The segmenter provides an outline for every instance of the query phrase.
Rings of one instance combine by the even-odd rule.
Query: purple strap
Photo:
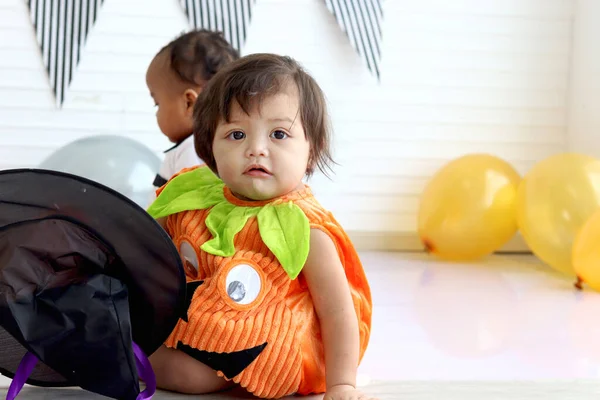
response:
[[[14,377],[8,390],[6,400],[14,400],[24,385],[27,379],[33,370],[38,361],[37,357],[31,353],[27,352],[22,359],[19,365]]]
[[[156,390],[156,378],[149,360],[141,348],[134,342],[132,342],[133,346],[138,373],[139,377],[146,383],[146,389],[138,395],[137,400],[142,400],[151,399],[154,394]]]
[[[146,383],[146,389],[137,395],[137,400],[144,400],[151,399],[156,390],[156,378],[150,363],[143,351],[137,344],[133,342],[133,348],[139,377]],[[16,371],[13,379],[7,393],[6,400],[14,400],[22,389],[25,383],[35,367],[38,361],[37,357],[28,351],[22,359]]]

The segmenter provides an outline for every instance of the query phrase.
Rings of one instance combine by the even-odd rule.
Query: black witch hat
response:
[[[180,256],[167,234],[154,219],[135,203],[111,189],[92,181],[69,174],[43,170],[24,169],[0,171],[0,373],[13,378],[8,397],[14,398],[24,383],[40,386],[76,386],[111,398],[122,399],[148,398],[155,391],[154,375],[147,359],[169,336],[185,306],[185,276]],[[147,382],[147,390],[140,394],[139,378]]]

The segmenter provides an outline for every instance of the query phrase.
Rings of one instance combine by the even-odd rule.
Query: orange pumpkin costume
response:
[[[231,192],[206,166],[183,170],[157,191],[158,198],[148,211],[156,218],[167,216],[166,227],[186,264],[188,287],[189,308],[165,343],[168,347],[178,348],[214,369],[222,376],[239,384],[257,397],[277,398],[291,394],[324,393],[326,388],[324,352],[319,323],[305,279],[300,272],[308,254],[310,229],[319,229],[329,235],[335,244],[349,284],[359,325],[360,347],[359,358],[363,357],[370,337],[372,304],[369,286],[359,257],[348,237],[334,217],[319,204],[308,187],[273,200],[258,202],[247,202],[237,199]]]

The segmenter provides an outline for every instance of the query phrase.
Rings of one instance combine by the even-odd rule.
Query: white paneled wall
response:
[[[157,152],[169,145],[156,129],[153,105],[145,86],[145,68],[159,47],[186,28],[186,22],[175,1],[150,0],[138,1],[106,0],[89,38],[62,110],[56,109],[29,18],[26,3],[22,0],[0,0],[0,98],[0,168],[35,165],[58,147],[80,137],[98,134],[123,134],[144,142]]]
[[[577,0],[573,34],[572,69],[570,91],[569,136],[569,148],[574,151],[586,153],[596,157],[600,157],[600,47],[599,43],[600,37],[600,0]]]
[[[575,0],[384,0],[384,18],[382,76],[380,83],[371,75],[321,0],[256,0],[244,53],[275,52],[294,56],[315,76],[327,95],[335,131],[334,154],[339,164],[331,182],[319,175],[310,182],[324,205],[331,209],[351,233],[395,239],[394,246],[414,234],[419,195],[427,179],[445,162],[464,153],[487,151],[506,158],[523,173],[538,159],[565,149],[572,17]],[[158,153],[169,144],[158,132],[144,79],[145,69],[156,50],[188,26],[177,0],[105,0],[89,39],[62,110],[55,109],[24,0],[0,0],[0,168],[36,165],[58,147],[80,137],[101,133],[123,134],[143,142]]]

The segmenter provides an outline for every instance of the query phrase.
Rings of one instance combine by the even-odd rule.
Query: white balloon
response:
[[[70,143],[57,150],[40,164],[38,168],[74,174],[98,182],[126,196],[145,209],[154,191],[153,182],[160,167],[161,160],[154,152],[143,144],[130,138],[113,135],[103,135],[84,138]]]

